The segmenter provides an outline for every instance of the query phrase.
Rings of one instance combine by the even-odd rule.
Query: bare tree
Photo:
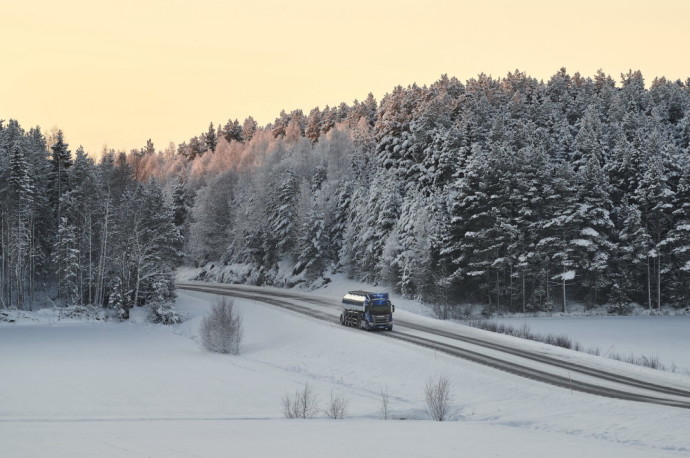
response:
[[[233,302],[224,297],[217,300],[213,306],[210,315],[204,317],[200,327],[201,341],[204,348],[210,351],[227,354],[239,354],[240,345],[243,335],[242,317],[233,308]]]
[[[381,419],[388,420],[390,417],[390,409],[389,396],[387,388],[382,388],[380,393],[381,395],[381,402],[379,411]]]
[[[284,395],[282,399],[283,403],[283,413],[286,418],[301,418],[306,419],[315,417],[319,410],[318,405],[318,399],[308,383],[305,384],[302,390],[296,390],[294,396]]]
[[[431,378],[427,381],[425,392],[426,411],[431,416],[433,420],[440,421],[446,421],[452,418],[456,413],[456,409],[453,403],[453,397],[451,392],[452,388],[452,384],[449,378],[445,376],[439,376],[437,379]]]
[[[324,410],[324,414],[328,417],[334,419],[343,419],[346,415],[347,408],[348,402],[342,394],[335,395],[332,390],[330,396],[330,401],[326,409]]]

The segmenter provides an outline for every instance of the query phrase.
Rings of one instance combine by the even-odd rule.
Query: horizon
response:
[[[241,6],[220,0],[205,0],[192,4],[154,0],[143,4],[127,0],[115,6],[94,4],[85,0],[69,0],[58,5],[42,0],[31,4],[8,4],[0,29],[0,38],[14,45],[7,50],[4,71],[0,73],[0,119],[16,119],[26,128],[38,125],[45,134],[59,127],[73,151],[81,144],[91,156],[98,156],[104,148],[127,152],[144,147],[150,137],[157,150],[164,150],[172,141],[176,146],[207,129],[210,122],[216,125],[251,116],[262,126],[274,121],[282,111],[307,110],[362,100],[371,92],[378,102],[396,86],[430,85],[445,74],[464,82],[483,73],[499,79],[518,69],[534,79],[546,81],[563,67],[570,73],[592,78],[600,69],[619,83],[622,72],[641,70],[647,85],[656,77],[685,81],[690,75],[690,63],[682,58],[690,33],[684,25],[690,5],[678,0],[659,1],[651,11],[646,3],[633,5],[617,0],[605,4],[587,0],[574,9],[539,0],[519,5],[505,1],[484,5],[438,0],[422,6],[411,1],[353,2],[347,5],[330,5],[308,0],[286,5],[276,0]]]

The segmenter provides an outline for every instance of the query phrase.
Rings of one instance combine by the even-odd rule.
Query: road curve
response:
[[[495,342],[451,332],[403,320],[395,319],[396,331],[382,332],[381,336],[400,340],[429,348],[533,380],[580,392],[614,398],[690,409],[690,390],[650,382],[595,368]],[[339,323],[338,317],[332,313],[332,308],[339,308],[339,304],[308,294],[302,294],[286,291],[235,285],[194,282],[179,282],[176,286],[180,289],[231,296],[265,303],[328,322]],[[467,346],[492,350],[495,355],[488,355]],[[424,333],[423,337],[400,330],[400,327]],[[319,306],[319,308],[296,304],[289,300],[303,302]],[[568,370],[569,376],[558,375],[554,369]],[[589,381],[571,377],[571,373],[584,375]],[[536,368],[534,362],[549,369]]]

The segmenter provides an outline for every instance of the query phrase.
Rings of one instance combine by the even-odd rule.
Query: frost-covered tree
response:
[[[266,249],[279,257],[289,253],[292,254],[295,246],[296,234],[298,226],[297,217],[297,206],[299,186],[297,177],[293,171],[289,169],[280,174],[267,212],[267,222],[270,229],[270,240],[267,244]]]
[[[667,249],[669,245],[667,237],[672,224],[672,215],[675,193],[671,187],[667,173],[667,167],[661,154],[657,155],[650,158],[649,166],[643,177],[635,196],[639,204],[643,220],[654,246],[648,257],[648,269],[649,273],[647,281],[649,291],[655,290],[655,302],[657,308],[661,307],[663,293],[664,295],[662,277],[669,273],[669,254]]]
[[[192,215],[193,221],[189,229],[189,255],[195,263],[202,264],[210,260],[218,259],[218,253],[223,253],[227,250],[233,226],[233,221],[235,184],[237,177],[236,173],[230,171],[214,179],[205,187],[198,191]]]
[[[618,229],[612,262],[610,280],[612,284],[609,298],[615,313],[626,313],[630,308],[632,302],[646,303],[651,308],[651,292],[648,288],[649,284],[646,280],[649,276],[648,267],[648,259],[653,248],[653,244],[642,219],[642,214],[637,206],[625,199],[623,203],[617,210]]]
[[[82,297],[80,290],[80,276],[82,268],[80,264],[81,253],[78,248],[78,243],[76,233],[76,227],[68,222],[67,218],[63,217],[58,228],[58,235],[54,253],[53,254],[55,263],[58,267],[58,275],[59,289],[62,296],[71,304],[80,304]]]
[[[690,145],[690,94],[687,83],[656,78],[647,89],[640,71],[627,72],[618,83],[601,71],[590,78],[561,69],[544,83],[517,70],[499,79],[482,74],[463,83],[445,75],[429,86],[396,87],[378,103],[371,94],[365,100],[321,109],[283,111],[273,123],[261,127],[251,117],[209,129],[179,145],[157,153],[151,144],[127,154],[109,150],[98,165],[88,161],[78,150],[74,164],[61,131],[44,137],[37,128],[26,132],[14,121],[0,124],[0,295],[3,305],[29,304],[41,284],[47,295],[75,267],[78,301],[108,305],[110,296],[125,308],[165,295],[170,277],[163,273],[137,285],[139,267],[132,250],[142,214],[143,185],[154,177],[174,208],[177,231],[190,232],[185,254],[196,263],[215,261],[238,265],[248,283],[284,283],[286,273],[316,285],[333,270],[442,305],[438,310],[441,316],[463,301],[483,302],[488,312],[540,310],[575,299],[590,304],[610,302],[615,313],[627,310],[632,302],[656,306],[687,304],[687,158]],[[78,260],[64,267],[66,241],[71,228]],[[183,190],[176,177],[186,177]]]
[[[587,302],[591,304],[597,304],[602,300],[601,293],[608,287],[610,280],[608,279],[609,263],[614,250],[613,241],[614,224],[611,218],[612,204],[609,193],[609,184],[601,167],[599,158],[595,155],[591,155],[579,174],[578,179],[579,183],[576,200],[579,205],[576,214],[581,226],[578,236],[573,241],[579,249],[576,255],[581,278],[580,285],[588,291]]]

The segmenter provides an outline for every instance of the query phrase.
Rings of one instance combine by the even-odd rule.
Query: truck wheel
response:
[[[392,331],[393,327],[392,325],[388,326],[387,329],[388,331]]]
[[[340,318],[340,324],[343,325],[345,324],[344,315],[341,313],[339,320]]]

